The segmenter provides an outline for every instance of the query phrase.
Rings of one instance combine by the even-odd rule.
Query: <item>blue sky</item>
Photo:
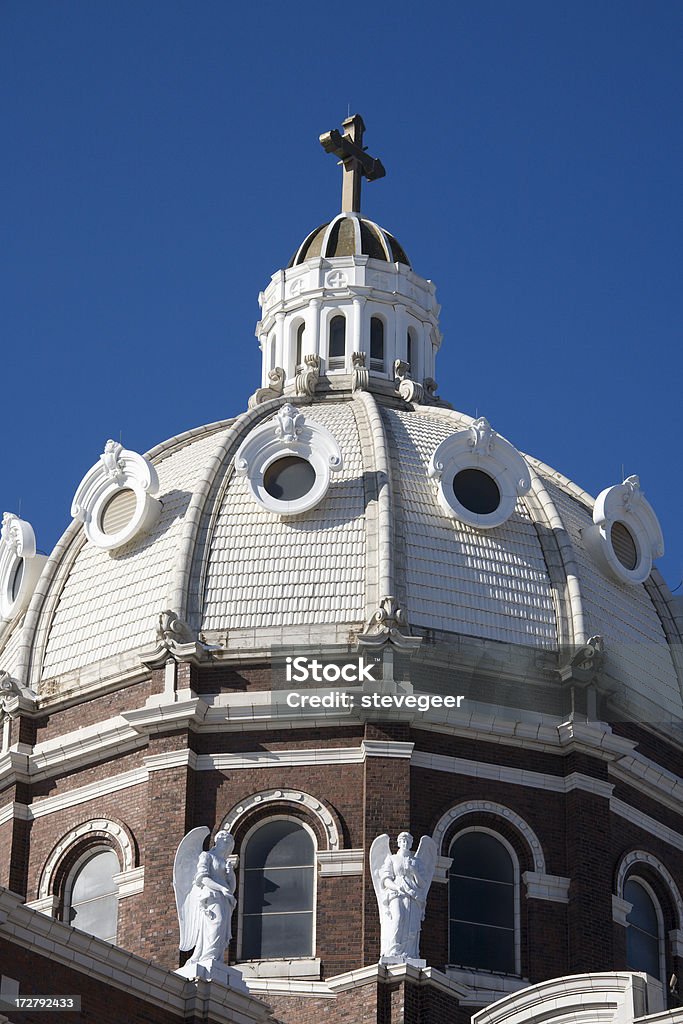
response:
[[[634,472],[662,522],[667,552],[659,564],[672,589],[683,577],[681,442],[681,364],[683,5],[678,2],[477,0],[426,3],[254,3],[103,0],[5,0],[0,7],[0,99],[4,121],[2,269],[0,284],[2,415],[0,510],[19,511],[35,525],[39,547],[49,551],[65,528],[75,487],[111,435],[140,452],[181,430],[238,413],[258,384],[260,359],[254,333],[258,293],[311,229],[339,211],[340,173],[316,140],[352,111],[364,115],[370,152],[384,160],[388,177],[364,188],[364,212],[397,235],[419,273],[436,281],[445,338],[437,368],[440,393],[464,412],[484,414],[502,434],[594,493]]]

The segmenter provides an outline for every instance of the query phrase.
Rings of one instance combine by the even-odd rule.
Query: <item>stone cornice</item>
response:
[[[194,1019],[194,1009],[203,1020],[205,1012],[217,1024],[264,1024],[271,1019],[268,1006],[251,997],[215,983],[191,982],[158,965],[62,923],[24,905],[21,898],[7,890],[0,890],[0,935],[5,939],[57,963],[61,964],[111,988],[125,991],[137,998],[161,1008],[179,1019]]]

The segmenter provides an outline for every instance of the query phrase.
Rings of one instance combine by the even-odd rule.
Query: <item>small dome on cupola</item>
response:
[[[289,263],[288,268],[300,265],[307,260],[318,257],[326,259],[343,256],[363,256],[391,263],[400,263],[410,268],[410,262],[403,248],[394,236],[377,224],[352,212],[342,212],[333,219],[310,232],[297,250]]]

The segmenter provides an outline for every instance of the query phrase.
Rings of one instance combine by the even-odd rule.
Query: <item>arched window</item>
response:
[[[370,327],[370,369],[384,371],[384,322],[378,317],[372,317]]]
[[[64,919],[73,926],[87,933],[112,943],[116,943],[117,933],[118,903],[118,887],[114,881],[114,876],[121,871],[117,855],[112,849],[100,847],[96,850],[89,850],[77,863],[67,881],[65,892],[65,904]]]
[[[275,818],[258,825],[247,838],[242,853],[242,886],[240,959],[298,958],[313,956],[315,845],[311,832],[298,821],[290,818]]]
[[[419,368],[417,364],[418,356],[418,348],[414,329],[409,328],[407,332],[406,345],[406,358],[410,368],[411,376],[415,381],[418,377]]]
[[[517,888],[516,868],[510,852],[500,839],[487,831],[474,830],[459,834],[454,840],[450,849],[451,865],[449,877],[449,936],[450,964],[499,973],[514,973],[518,970],[515,935]]]
[[[303,358],[302,354],[303,344],[303,339],[305,328],[305,324],[303,321],[298,327],[296,333],[296,344],[295,367],[295,372],[300,372],[303,368]]]
[[[328,349],[329,365],[329,369],[343,369],[345,365],[346,335],[346,321],[344,316],[339,314],[333,317],[330,322],[329,329],[329,345]]]
[[[629,970],[642,971],[661,981],[662,977],[663,928],[661,911],[650,887],[642,879],[631,877],[625,882],[623,892],[625,900],[632,904],[632,908],[627,917],[627,966]]]

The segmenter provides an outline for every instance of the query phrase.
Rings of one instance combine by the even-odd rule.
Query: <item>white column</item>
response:
[[[389,362],[387,368],[391,376],[393,369],[394,360],[399,359],[405,361],[407,360],[407,329],[408,325],[407,310],[407,306],[398,303],[395,307],[394,354]]]
[[[321,322],[321,300],[317,298],[313,298],[309,304],[307,316],[307,325],[305,335],[305,354],[317,354],[322,363],[323,354],[321,350],[320,340]],[[310,335],[307,339],[306,335]]]

